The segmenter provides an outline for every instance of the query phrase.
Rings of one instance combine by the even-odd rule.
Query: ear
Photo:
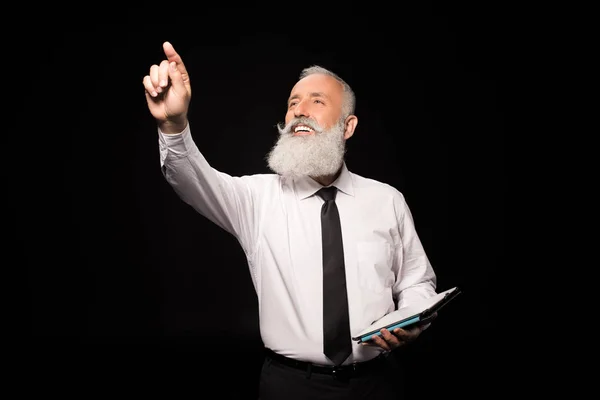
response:
[[[358,119],[355,115],[351,115],[346,118],[345,124],[344,139],[346,140],[353,136],[355,130],[358,123]]]

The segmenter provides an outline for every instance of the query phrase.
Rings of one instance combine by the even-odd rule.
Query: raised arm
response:
[[[181,57],[169,42],[164,42],[163,47],[166,59],[150,67],[149,74],[142,78],[148,107],[158,126],[161,170],[166,179],[182,200],[190,205],[198,212],[237,238],[246,252],[251,252],[256,234],[257,209],[255,205],[256,197],[256,181],[250,177],[243,178],[230,176],[212,168],[197,147],[193,140],[187,115],[192,93],[190,77]]]

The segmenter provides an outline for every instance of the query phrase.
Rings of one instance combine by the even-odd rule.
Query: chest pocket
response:
[[[382,292],[383,290],[392,286],[395,281],[391,263],[392,257],[392,249],[389,243],[384,241],[364,241],[362,242],[357,242],[357,256],[358,276],[360,285],[378,293]]]

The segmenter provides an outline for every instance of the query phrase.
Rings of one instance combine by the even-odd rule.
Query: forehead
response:
[[[297,96],[304,96],[317,93],[320,93],[333,99],[341,99],[343,92],[343,85],[333,77],[323,74],[312,74],[302,79],[295,84],[290,93],[290,98]]]

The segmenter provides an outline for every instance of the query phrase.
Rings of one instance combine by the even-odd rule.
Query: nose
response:
[[[298,103],[294,108],[294,116],[297,117],[309,117],[309,111],[307,106],[307,102],[303,100]]]

